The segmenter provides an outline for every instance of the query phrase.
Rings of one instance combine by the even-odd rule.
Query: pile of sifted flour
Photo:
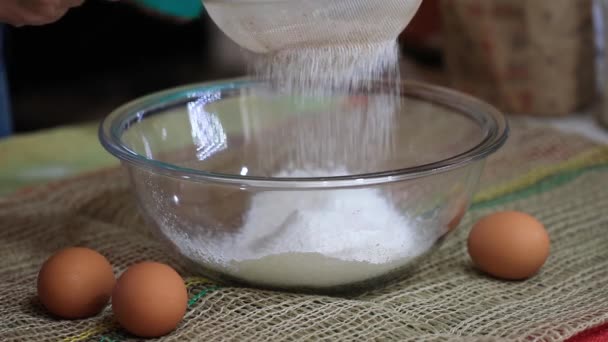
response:
[[[414,233],[409,226],[407,220],[375,189],[360,188],[352,190],[272,191],[259,193],[253,197],[248,211],[245,215],[245,222],[237,238],[242,249],[234,256],[235,260],[255,259],[269,254],[298,253],[319,253],[325,256],[343,260],[365,262],[377,264],[393,261],[394,257],[416,247]],[[345,174],[345,170],[335,169],[330,172],[323,170],[298,170],[279,173],[277,177],[293,178],[326,176],[328,174]]]
[[[289,192],[267,192],[256,195],[245,218],[245,223],[232,246],[238,245],[228,271],[248,281],[290,286],[309,286],[326,287],[358,282],[388,273],[423,253],[431,247],[435,240],[424,240],[411,221],[399,213],[376,189]],[[290,176],[313,176],[314,173],[294,172]]]
[[[298,286],[327,287],[359,282],[385,274],[406,264],[429,249],[437,237],[421,234],[422,227],[401,214],[377,189],[360,188],[342,190],[276,191],[264,192],[254,195],[244,216],[244,223],[238,232],[219,238],[190,239],[185,242],[193,247],[183,251],[193,260],[205,263],[209,261],[208,255],[222,256],[212,261],[213,266],[234,276],[251,282],[279,286]],[[327,170],[296,170],[277,174],[276,177],[312,177],[329,174]],[[337,169],[330,172],[341,174],[346,171]]]

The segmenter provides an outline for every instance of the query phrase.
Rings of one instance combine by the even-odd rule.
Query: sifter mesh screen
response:
[[[205,7],[214,21],[228,36],[242,47],[257,53],[267,53],[296,48],[310,48],[340,45],[358,45],[389,41],[394,41],[412,19],[423,0],[204,0]]]

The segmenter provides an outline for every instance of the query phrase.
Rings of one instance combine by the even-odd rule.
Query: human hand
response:
[[[54,22],[61,18],[70,8],[80,6],[85,0],[0,0],[0,22],[8,23],[14,26],[35,25],[42,25]]]

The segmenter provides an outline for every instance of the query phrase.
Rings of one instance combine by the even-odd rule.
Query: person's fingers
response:
[[[2,19],[0,22],[8,24],[14,27],[22,27],[26,25],[27,25],[27,23],[23,18],[19,17],[12,17],[10,18]]]
[[[84,2],[86,0],[64,0],[64,3],[66,7],[71,8],[81,6]]]
[[[14,26],[35,25],[45,25],[56,21],[63,17],[69,9],[83,4],[85,0],[19,0],[19,5],[11,16],[3,20],[4,21]]]
[[[55,22],[64,16],[68,10],[67,8],[59,9],[59,8],[55,10],[47,12],[43,14],[31,16],[27,21],[27,24],[36,26],[39,25],[44,25],[49,24]]]
[[[43,21],[46,21],[46,23],[50,23],[55,21],[59,19],[66,13],[69,8],[59,1],[46,1],[46,6],[42,7],[41,10],[40,15]]]
[[[26,25],[43,25],[55,22],[65,15],[69,8],[61,1],[54,1],[46,0],[44,1],[38,1],[36,5],[32,0],[32,5],[28,14],[26,18]]]

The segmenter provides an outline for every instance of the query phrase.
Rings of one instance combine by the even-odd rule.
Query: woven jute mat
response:
[[[149,259],[171,264],[184,276],[191,297],[185,319],[175,332],[161,339],[165,341],[259,341],[311,340],[346,341],[389,340],[410,341],[451,340],[560,341],[588,328],[608,321],[608,149],[576,136],[565,135],[549,129],[528,127],[513,121],[512,135],[506,146],[488,160],[479,193],[457,232],[410,277],[381,289],[352,298],[304,295],[225,286],[193,275],[150,236],[139,217],[125,177],[120,170],[109,170],[32,189],[0,200],[0,341],[125,341],[133,338],[113,324],[110,307],[95,318],[76,321],[58,321],[46,313],[36,298],[36,276],[42,262],[59,248],[76,245],[90,246],[107,256],[118,274],[135,262]],[[483,215],[502,209],[523,210],[538,217],[549,229],[552,245],[551,256],[540,274],[525,282],[504,282],[487,277],[473,270],[466,252],[466,237],[472,224]]]

